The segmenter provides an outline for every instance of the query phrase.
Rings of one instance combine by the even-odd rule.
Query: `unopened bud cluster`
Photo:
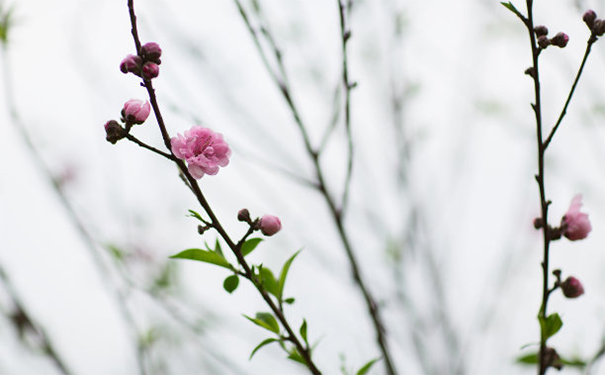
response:
[[[557,33],[553,38],[547,38],[548,31],[548,27],[540,25],[534,28],[534,33],[536,34],[538,46],[542,49],[546,48],[550,45],[556,46],[560,48],[564,48],[567,44],[569,40],[569,36],[562,32]]]
[[[244,208],[239,211],[237,216],[239,221],[245,222],[249,224],[253,230],[259,230],[266,236],[271,236],[277,233],[281,230],[281,222],[279,218],[275,216],[271,215],[264,215],[260,218],[256,218],[253,222],[250,216],[249,210]]]
[[[158,44],[153,42],[142,45],[137,55],[130,54],[123,59],[120,65],[120,69],[124,74],[132,73],[147,80],[155,79],[159,74],[159,65],[162,63],[160,59],[162,51]]]
[[[605,32],[605,20],[598,19],[596,13],[592,10],[587,10],[583,16],[583,20],[587,26],[591,31],[592,35],[598,36],[602,36]]]

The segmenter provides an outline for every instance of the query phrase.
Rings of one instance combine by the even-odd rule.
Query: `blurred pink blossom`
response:
[[[141,124],[145,122],[149,115],[151,110],[150,102],[136,99],[132,99],[127,101],[124,105],[122,112],[122,116],[123,120],[127,123],[134,124]]]
[[[269,215],[263,215],[259,222],[260,228],[262,233],[267,236],[271,236],[275,234],[281,230],[281,222],[279,218],[275,216]]]
[[[186,160],[188,164],[188,170],[193,177],[197,179],[203,178],[204,174],[215,175],[219,172],[219,167],[224,167],[228,165],[231,151],[228,145],[224,140],[222,135],[202,126],[195,126],[185,132],[184,135],[179,134],[171,139],[171,147],[172,151],[177,158]]]
[[[579,194],[574,197],[568,210],[561,220],[561,226],[562,234],[570,240],[573,241],[580,240],[586,238],[592,228],[587,214],[580,212],[582,204],[582,195]]]

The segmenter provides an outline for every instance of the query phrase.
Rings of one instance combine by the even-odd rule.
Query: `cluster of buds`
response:
[[[161,49],[157,43],[151,42],[141,46],[138,55],[134,55],[130,54],[123,59],[120,65],[120,69],[124,74],[132,73],[147,80],[155,79],[159,74],[159,66],[161,62],[160,58],[162,53]]]
[[[548,28],[545,26],[536,26],[534,29],[537,39],[538,46],[542,49],[546,49],[550,45],[556,46],[560,48],[564,48],[567,44],[569,40],[569,36],[562,32],[557,33],[552,39],[547,37],[548,32]]]
[[[605,32],[605,20],[597,19],[596,13],[592,10],[587,10],[583,16],[583,20],[587,26],[591,31],[592,35],[597,36],[602,36]]]
[[[281,222],[279,218],[275,216],[271,215],[264,215],[260,218],[258,218],[253,221],[250,216],[248,209],[243,208],[238,213],[238,220],[244,222],[248,223],[253,230],[259,230],[266,236],[272,236],[277,233],[281,230]]]
[[[147,119],[151,110],[150,102],[136,99],[131,99],[126,102],[121,112],[121,120],[124,124],[124,128],[121,124],[114,120],[110,120],[104,125],[106,133],[106,140],[113,144],[126,137],[133,125],[144,123]]]

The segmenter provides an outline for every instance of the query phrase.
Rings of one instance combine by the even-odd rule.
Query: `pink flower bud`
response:
[[[576,298],[584,294],[584,289],[582,284],[577,278],[573,277],[569,277],[563,282],[562,282],[560,286],[565,297],[570,298]]]
[[[124,58],[120,64],[120,70],[125,74],[130,72],[137,73],[141,65],[142,61],[142,59],[138,56],[131,54]]]
[[[269,215],[264,215],[260,220],[260,228],[262,233],[267,236],[271,236],[275,234],[281,230],[281,223],[279,218],[275,216]]]
[[[583,16],[583,20],[588,27],[588,28],[592,30],[593,26],[597,16],[596,14],[593,10],[589,10],[585,12]]]
[[[126,132],[118,122],[113,120],[107,122],[104,126],[106,133],[106,140],[111,143],[114,144],[120,140],[125,137]]]
[[[239,211],[237,217],[239,221],[244,222],[250,223],[251,221],[250,214],[248,209],[244,208]]]
[[[141,54],[146,61],[151,61],[159,65],[161,63],[160,59],[162,51],[160,47],[157,43],[151,42],[147,43],[141,47]]]
[[[177,134],[177,137],[171,138],[171,148],[173,153],[177,158],[186,160],[188,165],[188,172],[196,179],[201,179],[205,174],[212,175],[216,175],[219,171],[219,167],[224,167],[228,165],[231,151],[228,145],[224,140],[222,135],[202,126],[194,126],[182,135]]]
[[[141,124],[145,122],[149,115],[151,110],[150,102],[136,99],[131,99],[125,103],[122,112],[122,118],[124,122],[132,124]]]
[[[562,32],[560,32],[554,36],[550,41],[551,44],[557,46],[561,48],[564,48],[567,44],[569,40],[569,36]]]
[[[587,214],[580,212],[582,204],[582,195],[575,195],[567,212],[563,217],[561,221],[561,226],[562,234],[570,240],[573,241],[580,240],[586,238],[592,228]]]
[[[159,67],[156,63],[152,62],[147,62],[143,65],[142,70],[142,72],[143,78],[147,79],[151,79],[156,78],[159,74]]]

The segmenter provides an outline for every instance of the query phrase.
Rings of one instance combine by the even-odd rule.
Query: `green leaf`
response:
[[[242,255],[245,256],[249,254],[257,247],[259,243],[263,241],[263,239],[259,238],[252,238],[247,240],[242,244],[241,249]]]
[[[216,240],[214,252],[218,253],[220,256],[224,258],[223,252],[219,242],[218,237]]]
[[[229,293],[231,293],[236,289],[237,289],[239,283],[239,279],[237,275],[231,275],[224,280],[223,286],[225,290]]]
[[[584,367],[587,365],[585,361],[581,359],[577,358],[576,358],[569,360],[568,360],[561,358],[560,360],[562,364],[566,365],[566,366],[583,368]]]
[[[502,2],[500,3],[516,15],[522,19],[526,19],[525,18],[515,7],[511,2],[505,3],[506,2]]]
[[[291,257],[286,261],[282,269],[280,274],[277,292],[277,296],[280,301],[282,300],[283,291],[289,269],[292,263],[295,258],[300,252],[300,250],[299,250]]]
[[[266,291],[275,296],[278,297],[278,285],[274,275],[270,269],[266,268],[261,265],[258,269],[258,275],[261,280],[261,282]]]
[[[225,268],[234,269],[229,262],[219,254],[214,252],[198,249],[188,249],[170,257],[176,259],[187,259],[199,261],[214,264]]]
[[[203,223],[206,224],[205,220],[202,218],[200,214],[195,211],[191,210],[188,210],[190,214],[189,216],[197,219]]]
[[[279,326],[274,316],[270,313],[265,313],[259,312],[254,319],[245,315],[243,316],[255,324],[279,335]]]
[[[261,348],[269,344],[280,340],[273,338],[268,338],[255,347],[251,354],[249,358],[249,360],[251,360],[255,353]]]
[[[289,353],[289,354],[288,358],[292,360],[300,363],[306,366],[307,364],[305,360],[295,347]]]
[[[533,365],[538,363],[538,353],[532,353],[520,357],[515,360],[519,363]]]
[[[356,375],[365,375],[376,362],[380,360],[380,358],[376,358],[369,361],[357,371]]]
[[[292,305],[290,304],[293,304],[295,302],[295,298],[291,297],[290,298],[286,298],[284,301],[284,303]]]
[[[539,319],[542,331],[545,336],[546,340],[556,334],[562,327],[563,323],[558,313],[553,313],[544,319],[540,318]]]
[[[303,319],[303,322],[299,330],[300,333],[306,344],[307,343],[308,345],[307,334],[307,323],[305,319]]]

